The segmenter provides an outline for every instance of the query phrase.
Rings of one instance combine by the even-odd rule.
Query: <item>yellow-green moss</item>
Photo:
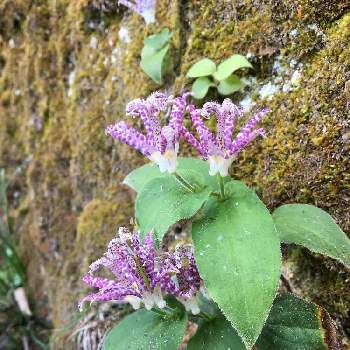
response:
[[[77,302],[82,296],[88,292],[86,287],[81,281],[81,277],[85,275],[91,262],[102,256],[106,249],[108,242],[115,237],[118,227],[123,225],[124,226],[128,224],[127,218],[132,216],[132,206],[131,201],[128,195],[119,190],[113,192],[113,197],[107,195],[108,199],[95,198],[85,205],[78,219],[76,227],[77,231],[77,236],[70,252],[66,254],[66,258],[61,268],[62,270],[56,283],[56,287],[51,296],[61,307],[52,309],[51,316],[55,324],[63,326],[60,332],[54,333],[51,343],[52,348],[74,348],[74,344],[73,339],[69,338],[72,329],[76,324],[75,320],[79,319],[79,314],[76,308]]]
[[[349,187],[350,183],[348,155],[350,151],[350,147],[346,136],[348,132],[347,117],[349,111],[347,82],[349,78],[349,71],[346,66],[350,52],[348,43],[350,38],[350,15],[346,15],[328,31],[328,45],[313,57],[304,71],[300,87],[292,93],[278,93],[271,102],[257,101],[268,105],[272,110],[267,126],[270,135],[259,146],[245,151],[234,169],[235,176],[244,179],[258,189],[264,201],[271,209],[286,202],[312,203],[327,210],[348,234],[350,230],[349,204],[350,198]],[[350,323],[348,312],[350,305],[348,290],[348,273],[335,262],[320,257],[316,260],[306,253],[294,261],[295,277],[302,286],[301,293],[319,303],[341,319],[345,328],[349,333]],[[322,273],[318,273],[320,259],[323,263]],[[313,277],[307,278],[308,272]]]

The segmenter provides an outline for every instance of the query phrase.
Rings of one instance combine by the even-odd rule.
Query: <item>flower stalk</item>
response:
[[[220,189],[220,199],[223,200],[225,199],[225,190],[224,181],[224,177],[223,177],[219,174],[217,174],[218,181]]]

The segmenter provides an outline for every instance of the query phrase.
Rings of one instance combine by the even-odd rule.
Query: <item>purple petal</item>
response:
[[[120,122],[113,125],[108,126],[105,133],[110,135],[114,138],[134,148],[139,151],[146,156],[150,155],[148,143],[146,137],[135,129],[128,125],[124,122]]]

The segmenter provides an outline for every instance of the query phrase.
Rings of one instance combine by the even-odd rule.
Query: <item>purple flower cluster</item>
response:
[[[120,228],[118,236],[109,243],[107,251],[104,256],[90,265],[90,272],[82,279],[85,283],[94,288],[98,288],[98,292],[88,295],[80,301],[78,308],[82,309],[84,301],[115,301],[121,303],[129,302],[136,310],[143,304],[146,309],[150,310],[155,306],[159,308],[164,308],[167,302],[162,298],[166,295],[172,295],[185,305],[186,310],[196,314],[200,312],[196,297],[201,285],[201,280],[194,259],[192,246],[188,245],[180,247],[174,252],[159,252],[155,250],[152,233],[147,234],[142,245],[138,233],[131,233],[125,228]],[[114,275],[114,279],[110,279],[94,276],[94,272],[98,270],[101,266],[105,267]]]
[[[194,126],[199,136],[199,141],[185,128],[182,129],[182,134],[186,141],[196,148],[203,158],[209,161],[210,169],[209,174],[213,176],[219,173],[222,176],[227,176],[229,168],[236,154],[245,147],[259,135],[265,136],[264,129],[261,128],[255,129],[257,125],[270,110],[264,109],[251,118],[248,122],[239,132],[232,142],[232,136],[234,131],[236,119],[242,117],[242,111],[229,99],[225,99],[221,105],[215,102],[206,102],[201,109],[196,109],[194,105],[187,106]],[[204,123],[202,118],[209,119],[213,114],[216,117],[217,131],[215,136]]]
[[[141,118],[146,131],[146,136],[124,122],[119,122],[106,128],[106,133],[138,150],[159,166],[161,172],[167,172],[171,173],[175,172],[177,164],[177,156],[179,145],[179,139],[185,113],[186,109],[186,100],[189,94],[185,94],[181,97],[174,98],[155,91],[146,99],[137,99],[130,102],[126,108],[126,113],[131,116]],[[162,112],[170,117],[168,125],[162,127],[159,118]]]
[[[175,173],[176,169],[180,135],[199,152],[204,159],[208,161],[210,168],[209,174],[213,176],[217,174],[228,176],[228,170],[236,154],[240,151],[259,135],[264,135],[264,128],[255,128],[269,110],[263,109],[251,118],[248,122],[239,132],[233,140],[233,135],[236,119],[242,117],[242,111],[229,99],[225,99],[222,104],[215,102],[206,102],[203,107],[198,109],[192,104],[187,105],[187,99],[190,94],[186,93],[180,97],[174,98],[155,91],[146,99],[136,99],[127,104],[126,113],[134,117],[140,117],[144,124],[146,135],[131,127],[124,122],[119,122],[106,128],[106,133],[138,150],[159,166],[161,172]],[[194,127],[199,136],[199,141],[183,124],[184,118],[187,111],[188,111]],[[217,130],[216,135],[206,126],[203,119],[208,119],[214,115],[217,122]],[[161,127],[159,119],[162,113],[164,118],[170,117],[168,125]]]
[[[153,23],[155,22],[156,0],[119,0],[118,2],[123,5],[142,16],[147,24]]]

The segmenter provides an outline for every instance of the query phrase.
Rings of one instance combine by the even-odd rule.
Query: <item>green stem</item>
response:
[[[164,311],[163,310],[156,307],[153,307],[152,310],[153,312],[158,314],[162,316],[168,316],[168,313]]]
[[[221,201],[222,200],[226,199],[225,198],[224,180],[224,178],[219,174],[217,175],[220,188]]]
[[[202,311],[197,315],[195,316],[197,316],[204,319],[208,321],[210,321],[214,318],[212,317],[206,313]]]
[[[188,190],[193,193],[195,192],[195,188],[185,179],[182,176],[175,172],[174,175],[175,177],[182,186]]]
[[[171,308],[167,306],[165,308],[161,309],[157,307],[153,307],[152,310],[154,312],[168,319],[172,319],[171,318],[176,316],[178,311],[178,310]]]

